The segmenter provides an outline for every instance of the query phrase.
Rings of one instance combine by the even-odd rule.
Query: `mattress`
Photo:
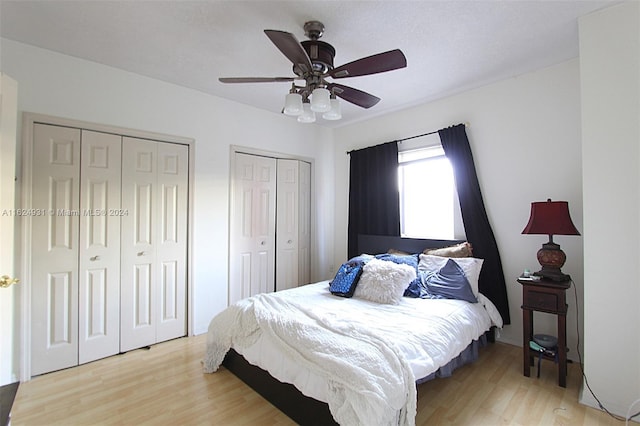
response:
[[[460,300],[403,298],[399,305],[384,305],[356,298],[340,298],[330,294],[328,280],[280,292],[280,296],[302,301],[312,307],[313,313],[322,318],[359,327],[375,328],[377,334],[391,342],[408,364],[415,378],[419,380],[432,374],[456,357],[475,340],[479,339],[492,326],[502,327],[502,318],[493,304],[480,293],[476,304]],[[264,333],[249,347],[234,347],[248,362],[267,371],[279,381],[292,384],[305,395],[323,402],[327,402],[328,383],[323,375],[301,366],[285,353],[279,350],[271,335]]]

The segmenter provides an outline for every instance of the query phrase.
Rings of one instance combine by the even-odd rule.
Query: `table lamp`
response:
[[[570,216],[567,201],[553,201],[548,198],[546,202],[532,202],[529,221],[521,234],[545,234],[549,236],[549,241],[541,246],[543,247],[537,252],[537,259],[543,269],[533,274],[553,281],[564,282],[571,280],[570,276],[561,272],[561,268],[564,264],[566,260],[566,254],[560,249],[560,245],[553,242],[553,235],[581,235],[573,223]]]

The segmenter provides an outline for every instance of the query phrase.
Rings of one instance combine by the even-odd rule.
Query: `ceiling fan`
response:
[[[292,82],[291,89],[285,100],[284,114],[297,116],[300,122],[315,122],[315,112],[322,112],[325,119],[334,120],[341,118],[340,105],[336,98],[337,97],[364,108],[370,108],[379,102],[380,98],[355,88],[336,83],[326,81],[327,78],[337,79],[375,74],[406,67],[406,59],[401,50],[397,49],[373,55],[350,62],[336,68],[333,63],[336,50],[329,44],[319,40],[324,32],[324,25],[318,21],[309,21],[304,24],[305,35],[310,39],[299,42],[292,33],[276,30],[264,30],[265,33],[276,46],[293,64],[294,77],[241,77],[219,78],[221,83],[253,83],[276,82]],[[295,80],[302,80],[305,85],[296,85]]]

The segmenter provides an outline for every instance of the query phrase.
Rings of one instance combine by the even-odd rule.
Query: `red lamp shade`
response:
[[[549,235],[549,242],[544,244],[537,254],[537,258],[542,268],[542,269],[534,274],[555,281],[566,281],[570,280],[570,276],[562,273],[561,268],[564,264],[566,260],[566,254],[561,250],[559,245],[553,242],[553,235],[581,235],[573,223],[570,216],[567,201],[552,201],[549,199],[545,202],[532,202],[529,221],[522,232],[522,234],[538,234]]]
[[[570,216],[568,206],[568,202],[564,201],[552,201],[549,199],[545,202],[532,202],[530,218],[528,223],[521,234],[569,235],[581,235],[573,223]]]

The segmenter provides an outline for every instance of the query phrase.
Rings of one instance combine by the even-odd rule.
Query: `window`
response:
[[[401,233],[402,237],[418,238],[447,239],[464,238],[464,234],[455,187],[453,172],[450,162],[446,157],[438,139],[437,145],[426,147],[403,150],[399,152],[399,182]]]

